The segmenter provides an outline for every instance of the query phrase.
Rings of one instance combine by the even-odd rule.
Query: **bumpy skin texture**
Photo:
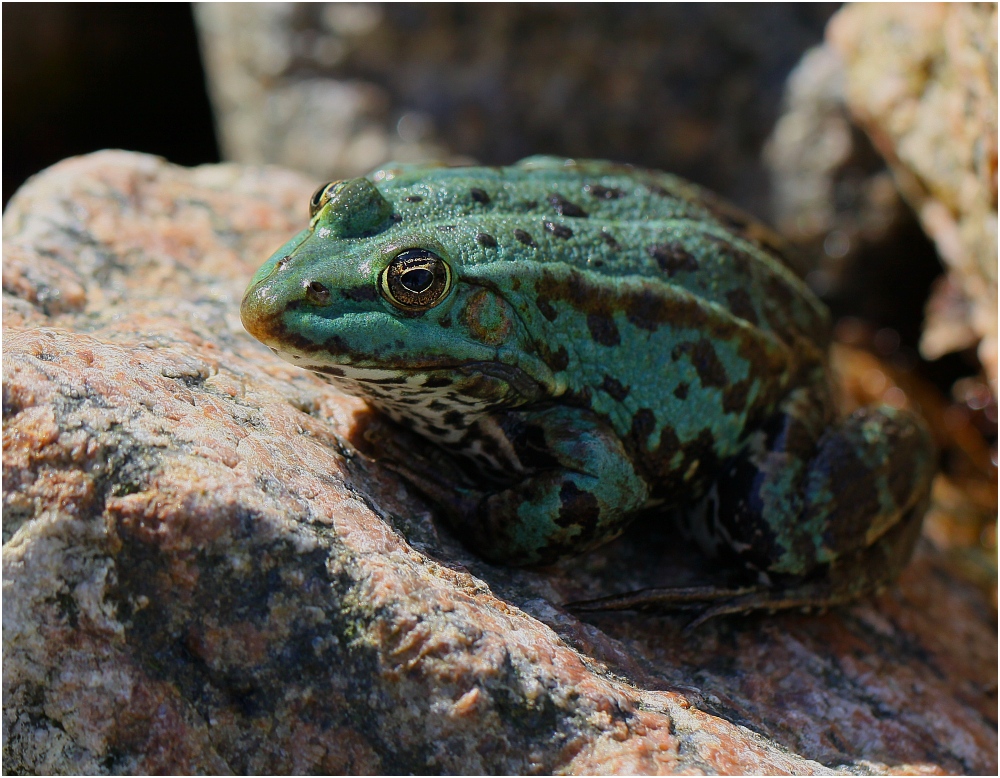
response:
[[[284,358],[355,394],[436,444],[425,456],[393,452],[399,470],[441,505],[455,530],[486,558],[511,564],[537,564],[585,550],[617,536],[638,511],[652,507],[677,515],[706,550],[751,573],[745,585],[731,590],[705,589],[656,593],[665,602],[714,601],[715,612],[833,602],[859,595],[892,578],[906,563],[918,530],[933,467],[933,449],[924,427],[909,414],[888,407],[866,410],[840,422],[834,416],[826,368],[828,313],[783,260],[770,232],[698,188],[670,175],[602,162],[535,157],[505,169],[390,165],[366,178],[331,184],[313,196],[310,226],[275,253],[253,278],[242,304],[245,328]]]

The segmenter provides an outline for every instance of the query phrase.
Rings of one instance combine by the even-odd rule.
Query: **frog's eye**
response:
[[[314,193],[310,199],[309,204],[309,210],[310,218],[313,218],[322,208],[330,198],[334,187],[342,181],[337,181],[328,182],[319,187]]]
[[[382,273],[381,288],[383,295],[393,304],[401,309],[414,311],[428,309],[438,304],[447,294],[451,285],[451,273],[449,265],[437,255],[424,249],[407,249],[396,256]]]

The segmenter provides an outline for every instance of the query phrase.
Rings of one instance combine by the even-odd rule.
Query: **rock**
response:
[[[978,343],[979,358],[997,396],[997,12],[996,4],[955,4],[848,5],[829,22],[826,39],[843,60],[846,100],[851,113],[889,164],[900,190],[918,213],[923,228],[933,240],[949,273],[928,306],[927,326],[922,339],[922,351],[928,359]]]
[[[830,307],[834,317],[851,316],[871,324],[872,334],[881,329],[895,330],[912,363],[923,325],[921,311],[929,287],[942,271],[934,246],[922,231],[918,219],[897,190],[886,163],[852,119],[846,105],[843,64],[830,45],[811,48],[788,77],[783,109],[764,151],[771,178],[772,208],[775,226],[799,253],[807,281]]]
[[[687,634],[688,615],[594,614],[581,622],[562,602],[713,574],[663,526],[639,524],[613,545],[549,569],[516,570],[486,565],[434,521],[431,509],[379,461],[369,442],[393,430],[361,404],[274,357],[241,330],[237,305],[248,278],[270,251],[306,222],[305,204],[316,182],[282,170],[223,165],[184,170],[144,155],[104,152],[63,162],[28,182],[4,214],[3,753],[7,773],[733,773],[992,773],[996,771],[996,619],[986,594],[954,573],[928,543],[897,585],[876,598],[821,615],[786,614],[717,619]]]
[[[392,158],[402,161],[473,158],[485,164],[506,164],[535,153],[607,158],[673,171],[706,185],[761,216],[768,197],[759,152],[777,114],[785,78],[804,50],[820,41],[834,4],[757,6],[661,4],[553,5],[519,4],[411,4],[292,3],[194,6],[223,152],[232,162],[285,164],[326,180],[363,174]]]

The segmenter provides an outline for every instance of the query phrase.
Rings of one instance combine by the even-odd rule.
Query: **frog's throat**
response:
[[[278,355],[290,363],[318,374],[330,383],[337,385],[349,394],[369,394],[358,390],[360,386],[381,386],[390,394],[392,387],[410,387],[435,386],[455,388],[480,376],[497,380],[509,386],[516,396],[516,402],[503,404],[522,404],[560,396],[567,388],[564,377],[558,376],[542,361],[528,354],[521,354],[521,362],[531,362],[530,369],[498,360],[471,360],[449,364],[438,363],[403,367],[374,367],[316,362],[295,354],[279,351]]]

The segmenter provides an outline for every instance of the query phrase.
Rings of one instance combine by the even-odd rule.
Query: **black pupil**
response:
[[[407,271],[402,274],[399,279],[402,286],[414,293],[419,293],[428,289],[433,282],[434,278],[432,271],[422,268],[416,268]]]

